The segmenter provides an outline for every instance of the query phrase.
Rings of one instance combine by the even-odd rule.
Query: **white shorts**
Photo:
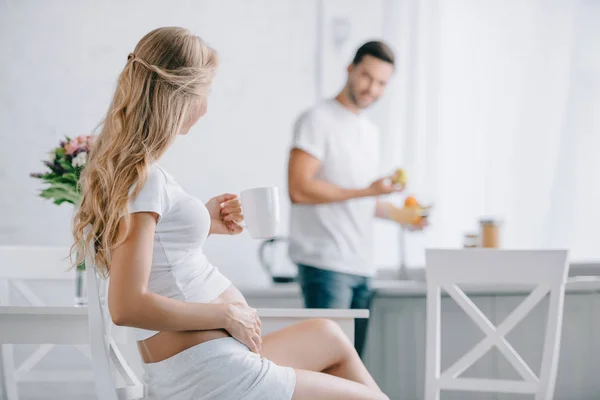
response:
[[[147,389],[147,399],[158,400],[290,400],[294,391],[296,380],[295,372],[292,368],[279,366],[251,351],[245,345],[230,337],[213,340],[199,344],[160,362],[144,364],[144,379]]]

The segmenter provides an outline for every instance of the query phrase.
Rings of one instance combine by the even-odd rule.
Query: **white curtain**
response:
[[[398,75],[392,87],[389,127],[398,127],[403,133],[400,140],[390,141],[391,157],[402,160],[410,175],[410,192],[433,199],[435,207],[428,232],[407,235],[405,260],[408,266],[424,266],[424,248],[436,246],[461,247],[464,232],[478,231],[478,220],[484,216],[502,219],[502,245],[506,248],[569,248],[572,262],[600,260],[600,240],[596,232],[600,224],[600,158],[596,155],[600,147],[600,2],[588,0],[524,0],[518,1],[482,0],[388,0],[388,37],[401,56]]]

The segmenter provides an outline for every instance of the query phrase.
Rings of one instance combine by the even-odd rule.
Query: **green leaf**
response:
[[[65,184],[72,185],[71,183],[63,182],[62,179],[62,175],[55,175],[53,176],[47,176],[40,178],[44,181],[50,184]]]
[[[40,173],[34,176],[33,177],[46,181],[53,179],[53,173]]]
[[[54,200],[55,204],[60,204],[63,202],[68,202],[72,204],[76,204],[80,201],[80,196],[74,189],[71,185],[67,185],[59,183],[53,183],[51,186],[45,189],[40,192],[40,196],[43,198]]]
[[[60,204],[67,202],[65,203],[75,204],[71,199],[61,198],[57,199],[52,202],[57,205],[62,205]]]
[[[66,173],[61,176],[57,176],[56,182],[71,185],[75,188],[76,184],[77,186],[78,179],[75,173]]]
[[[64,190],[62,191],[73,192],[75,191],[75,186],[70,184],[67,184],[59,182],[56,182],[52,184],[49,189]]]
[[[61,159],[57,159],[58,164],[63,168],[65,169],[69,169],[71,168],[71,164],[65,159],[67,158],[59,158]]]

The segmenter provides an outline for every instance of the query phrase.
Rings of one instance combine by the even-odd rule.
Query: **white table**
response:
[[[17,344],[89,344],[87,308],[83,307],[26,306],[0,306],[0,343]]]
[[[0,306],[0,343],[23,344],[89,344],[87,311],[86,307],[27,306]],[[338,323],[349,338],[354,341],[354,319],[369,318],[369,310],[304,309],[259,309],[258,313],[261,319],[263,332],[266,334],[302,320],[314,318],[326,318],[331,319]]]
[[[89,344],[87,307],[25,306],[0,306],[0,344],[6,343],[17,344],[61,344],[84,345]],[[261,319],[263,335],[306,319],[317,318],[327,318],[336,321],[353,343],[354,339],[354,319],[369,318],[369,310],[298,309],[259,309],[258,313]],[[135,340],[129,339],[121,333],[128,332],[125,328],[116,327],[114,334],[115,340],[129,365],[138,377],[143,376],[143,371]],[[78,380],[85,381],[92,380],[91,371],[73,371],[77,376]],[[53,374],[49,371],[44,371],[45,378],[50,379]]]

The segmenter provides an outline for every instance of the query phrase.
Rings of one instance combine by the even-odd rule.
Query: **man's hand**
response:
[[[410,231],[419,231],[428,226],[427,210],[420,207],[408,207],[400,208],[391,203],[380,201],[377,203],[376,214],[377,217],[394,221],[406,227]]]
[[[377,180],[372,183],[367,190],[371,196],[376,196],[394,193],[396,192],[400,192],[404,190],[404,186],[397,184],[393,184],[393,179],[392,181],[393,176],[389,176]]]
[[[421,231],[425,229],[429,224],[428,220],[426,216],[422,216],[416,223],[406,225],[406,229],[409,231]]]

